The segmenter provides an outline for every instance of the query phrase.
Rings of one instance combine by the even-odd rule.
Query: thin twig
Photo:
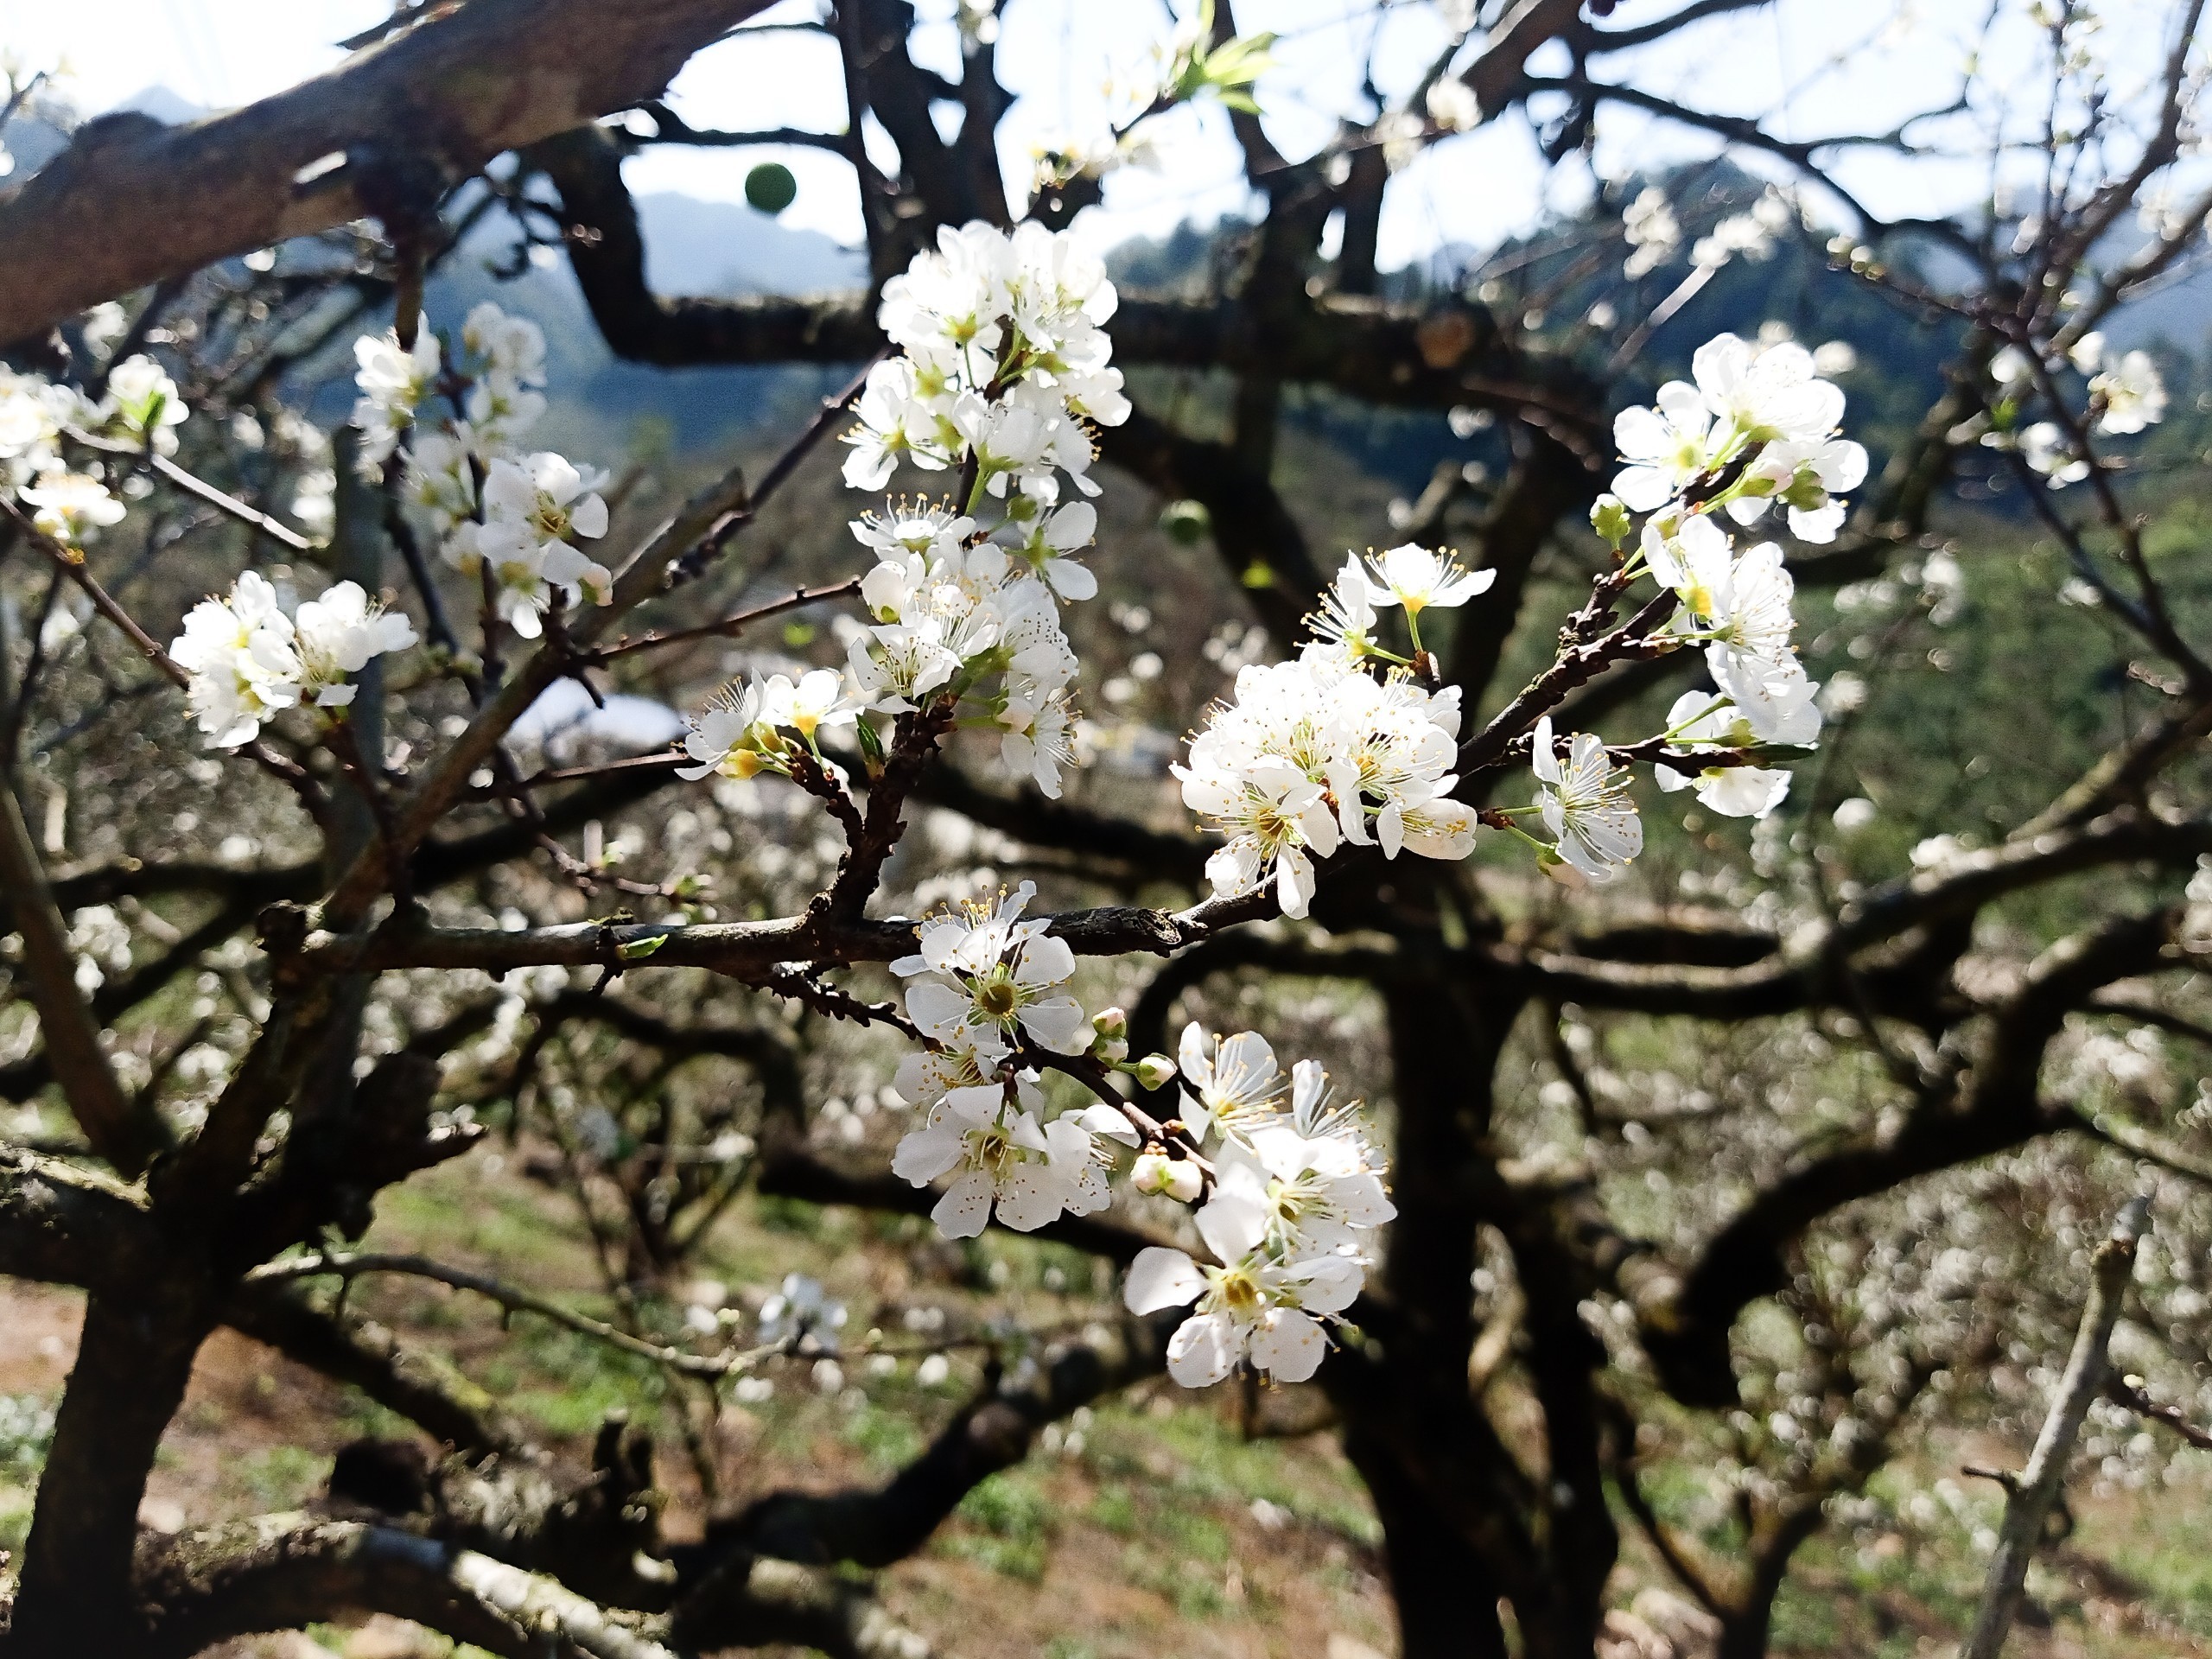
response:
[[[2091,1290],[2064,1374],[2026,1467],[2006,1485],[2008,1496],[1999,1541],[1969,1640],[1961,1659],[1998,1659],[2022,1595],[2027,1566],[2043,1536],[2044,1522],[2062,1486],[2075,1440],[2105,1376],[2108,1346],[2134,1262],[2138,1243],[2148,1222],[2148,1199],[2139,1196],[2123,1207],[2109,1236],[2096,1250]]]
[[[510,1312],[530,1312],[583,1335],[690,1376],[721,1376],[741,1371],[780,1351],[777,1345],[706,1357],[651,1342],[506,1282],[413,1254],[325,1252],[264,1264],[245,1275],[249,1284],[334,1275],[347,1280],[367,1274],[389,1274],[428,1280],[484,1296]]]

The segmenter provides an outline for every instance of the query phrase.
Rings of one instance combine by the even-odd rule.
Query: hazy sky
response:
[[[1638,85],[1726,112],[1770,117],[1793,139],[1885,125],[1947,100],[1986,0],[1783,0],[1774,7],[1717,18],[1633,60]],[[67,62],[81,106],[96,112],[156,85],[207,108],[244,104],[332,67],[341,55],[333,43],[387,13],[378,0],[0,0],[0,40],[32,63]],[[1411,85],[1445,35],[1435,6],[1421,0],[1243,0],[1240,23],[1279,31],[1281,66],[1261,87],[1271,134],[1287,155],[1306,154],[1334,131],[1339,113],[1362,113],[1360,73],[1370,57],[1385,93]],[[1030,147],[1043,140],[1096,132],[1109,110],[1104,81],[1140,77],[1148,48],[1173,26],[1164,0],[1005,0],[1000,73],[1020,99],[1001,130],[1008,170],[1026,176]],[[1414,164],[1391,195],[1382,232],[1382,264],[1397,265],[1448,239],[1484,245],[1529,225],[1543,212],[1545,188],[1574,195],[1587,179],[1539,168],[1525,124],[1516,118],[1440,144]],[[833,125],[843,100],[833,43],[819,35],[779,33],[728,41],[699,55],[676,84],[678,109],[699,126]],[[1106,207],[1086,217],[1085,232],[1103,241],[1165,231],[1186,216],[1209,219],[1247,200],[1224,117],[1211,109],[1172,113],[1156,129],[1168,165],[1159,174],[1126,168],[1110,180]],[[1980,163],[1914,163],[1863,151],[1842,161],[1839,171],[1881,211],[1892,215],[1951,211],[1986,188]],[[658,149],[631,165],[633,187],[734,200],[758,152]],[[774,153],[798,173],[802,189],[785,221],[857,242],[859,213],[849,169],[833,156],[804,149]],[[1709,149],[1707,143],[1630,112],[1608,109],[1599,125],[1599,168],[1613,173]],[[2112,0],[2107,32],[2117,52],[2154,50],[2158,0]],[[958,61],[952,0],[922,0],[918,55],[949,69]],[[1610,21],[1617,28],[1667,14],[1680,0],[1625,0]],[[761,21],[812,18],[814,0],[785,0]]]

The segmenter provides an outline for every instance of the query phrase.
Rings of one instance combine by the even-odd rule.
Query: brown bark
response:
[[[80,129],[71,145],[0,205],[0,342],[23,340],[73,312],[162,278],[366,216],[391,219],[434,212],[439,193],[499,155],[658,96],[692,53],[767,5],[769,0],[670,0],[647,8],[594,0],[473,0],[464,7],[424,8],[425,20],[350,58],[333,71],[243,109],[174,129],[137,113],[100,118]],[[344,162],[302,183],[301,175],[335,155]]]

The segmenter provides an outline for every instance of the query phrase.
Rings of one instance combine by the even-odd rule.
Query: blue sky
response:
[[[1770,118],[1791,138],[1885,125],[1947,101],[1986,10],[1984,0],[1884,0],[1853,6],[1826,0],[1782,0],[1771,7],[1713,20],[1667,45],[1604,67],[1651,91],[1731,113]],[[218,108],[250,101],[329,67],[340,55],[333,43],[386,13],[383,0],[0,0],[0,39],[31,63],[67,62],[81,106],[96,112],[158,84],[195,104]],[[1241,24],[1279,31],[1281,67],[1262,86],[1271,135],[1287,155],[1306,154],[1333,133],[1340,114],[1361,112],[1360,73],[1369,60],[1385,94],[1410,85],[1444,37],[1445,23],[1432,0],[1243,0]],[[1025,175],[1033,144],[1096,131],[1112,106],[1105,82],[1141,77],[1148,48],[1173,28],[1165,0],[1005,0],[1001,73],[1020,98],[1001,131],[1008,172]],[[1580,169],[1543,169],[1517,118],[1446,142],[1422,156],[1392,190],[1382,230],[1382,264],[1395,266],[1449,240],[1484,245],[1529,226],[1549,207],[1572,207],[1590,181]],[[774,33],[723,42],[695,59],[674,89],[680,111],[699,126],[820,125],[842,102],[833,45],[818,35]],[[1105,208],[1085,217],[1084,233],[1103,242],[1165,232],[1183,218],[1212,219],[1247,200],[1234,148],[1219,110],[1176,111],[1157,125],[1163,171],[1123,170],[1110,181]],[[1910,162],[1863,151],[1840,164],[1847,181],[1890,216],[1950,212],[1986,188],[1985,165],[1972,158]],[[632,164],[633,186],[734,200],[756,152],[657,149]],[[857,206],[849,172],[835,156],[805,149],[775,153],[798,174],[802,190],[785,222],[857,241]],[[1600,123],[1597,168],[1610,174],[1711,149],[1709,142],[1631,112],[1609,110]],[[2112,0],[2107,38],[2120,58],[2156,50],[2159,0]],[[918,56],[950,68],[959,54],[950,0],[922,0]],[[1610,21],[1623,27],[1675,10],[1680,0],[1625,0]],[[2024,26],[2002,37],[1993,66],[1999,79],[2026,48]],[[761,21],[811,18],[812,0],[785,0]],[[1951,135],[1964,150],[1974,134],[1954,123]]]

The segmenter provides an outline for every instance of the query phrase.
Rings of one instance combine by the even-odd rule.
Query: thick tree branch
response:
[[[365,217],[431,208],[437,192],[501,154],[658,96],[692,54],[767,5],[769,0],[672,0],[651,7],[608,6],[601,0],[473,0],[468,5],[431,10],[419,24],[302,85],[238,111],[175,129],[135,112],[99,118],[80,129],[70,146],[0,205],[0,342],[21,340],[87,306],[221,259]]]

